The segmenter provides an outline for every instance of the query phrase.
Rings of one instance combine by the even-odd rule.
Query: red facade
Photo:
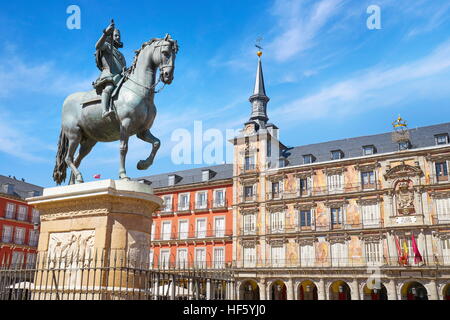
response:
[[[159,196],[165,200],[164,208],[154,214],[152,230],[151,253],[154,268],[193,268],[223,268],[231,264],[232,260],[233,227],[232,214],[232,179],[221,184],[209,185],[194,185],[173,189],[155,190],[155,194]]]
[[[0,194],[0,265],[30,265],[34,264],[37,250],[37,246],[39,234],[39,213],[30,206],[23,200],[17,197]]]

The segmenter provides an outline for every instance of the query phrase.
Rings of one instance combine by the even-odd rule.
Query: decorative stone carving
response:
[[[87,259],[91,256],[93,256],[92,250],[94,246],[95,234],[95,230],[83,230],[81,231],[72,231],[66,232],[50,233],[48,248],[48,251],[54,259],[63,261],[76,260],[83,258]]]
[[[415,223],[417,222],[417,218],[414,216],[410,216],[412,217],[397,217],[395,221],[396,221],[397,224],[406,224]]]
[[[317,207],[317,203],[313,202],[309,203],[298,203],[294,205],[294,208],[298,210],[310,210],[316,207]]]
[[[384,175],[385,180],[394,179],[409,177],[416,177],[416,176],[420,177],[424,176],[424,174],[419,165],[414,167],[403,163],[403,164],[394,167],[387,170],[387,171]]]
[[[241,243],[242,247],[245,248],[255,248],[257,243],[257,241],[255,240],[242,240]]]
[[[245,215],[251,215],[256,214],[258,213],[258,209],[257,208],[253,208],[251,209],[242,210],[241,209],[240,214],[244,216]]]
[[[307,238],[303,237],[301,238],[296,238],[295,242],[302,246],[303,245],[314,245],[314,242],[318,241],[316,240],[318,239],[313,237],[309,237]]]
[[[326,168],[321,171],[326,175],[331,175],[342,174],[342,173],[347,171],[347,168],[345,167],[342,167],[338,168]]]
[[[361,234],[359,235],[359,239],[364,241],[367,242],[377,242],[381,241],[381,240],[386,238],[384,234],[378,233],[380,234]]]
[[[329,238],[329,242],[332,244],[333,243],[344,243],[348,240],[350,240],[350,236],[347,234],[343,234],[345,235],[338,236],[334,236]]]
[[[277,182],[281,181],[287,177],[287,175],[285,174],[275,174],[273,175],[267,176],[267,180],[273,182]]]
[[[349,200],[345,200],[345,199],[341,201],[328,201],[324,202],[324,204],[326,207],[333,208],[337,208],[342,207],[350,202],[347,201]]]
[[[312,170],[300,172],[299,173],[295,173],[294,176],[297,178],[308,178],[315,174],[314,170],[310,169]]]
[[[379,167],[380,167],[380,163],[379,162],[375,162],[375,163],[366,164],[362,165],[358,164],[355,165],[355,169],[362,172],[366,171],[370,171],[374,170]]]
[[[147,233],[137,231],[130,230],[128,233],[128,241],[127,245],[130,264],[133,267],[138,267],[141,265],[149,262],[149,252],[151,240],[150,239],[150,235]]]
[[[382,201],[382,198],[378,196],[379,197],[373,198],[366,198],[364,199],[360,197],[360,198],[356,200],[356,203],[360,205],[371,205],[376,204]]]
[[[287,208],[287,206],[285,205],[267,205],[267,210],[270,212],[281,212],[286,210]]]
[[[283,244],[287,242],[288,241],[285,239],[280,240],[268,240],[268,241],[270,244],[270,246],[275,247],[279,247],[285,245]]]
[[[400,215],[407,215],[415,213],[414,202],[414,189],[410,180],[402,180],[397,183],[395,189],[396,198],[397,210]]]

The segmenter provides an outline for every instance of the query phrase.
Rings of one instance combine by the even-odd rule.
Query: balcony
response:
[[[31,221],[33,224],[39,224],[40,222],[40,216],[38,213],[37,215],[33,215]]]
[[[2,242],[5,243],[12,243],[12,237],[10,236],[3,236],[2,238]]]
[[[178,206],[177,211],[176,209],[176,214],[186,214],[191,212],[191,207],[190,202],[189,204],[179,205]]]
[[[228,204],[227,200],[221,199],[223,200],[215,200],[211,201],[211,206],[210,206],[213,211],[220,210],[224,210],[228,208]]]
[[[8,219],[15,219],[15,212],[11,210],[6,210],[5,213],[5,218]]]
[[[286,233],[287,230],[284,225],[279,225],[275,226],[268,226],[267,229],[267,234],[281,234]]]
[[[430,184],[437,184],[448,183],[450,181],[449,179],[449,175],[430,175]]]
[[[255,164],[247,164],[239,166],[239,169],[241,173],[254,173],[258,171],[259,170],[259,166]]]
[[[209,212],[208,203],[205,199],[205,201],[196,201],[195,204],[194,208],[194,212]]]
[[[32,247],[37,247],[38,244],[38,240],[36,239],[30,239],[28,245]]]
[[[436,216],[432,216],[432,223],[435,224],[450,224],[450,215],[439,214]]]
[[[252,194],[254,195],[241,195],[240,198],[240,202],[243,203],[247,203],[256,202],[257,200],[256,194]]]
[[[161,216],[166,215],[170,215],[174,213],[173,206],[172,204],[165,206],[161,208],[160,213]]]
[[[15,237],[14,242],[16,244],[23,245],[24,243],[24,239],[25,241],[24,237]]]
[[[152,241],[158,242],[167,241],[186,240],[184,241],[191,240],[200,239],[223,238],[227,238],[232,236],[232,229],[206,229],[208,230],[194,231],[195,230],[188,231],[176,232],[155,234],[155,235]]]
[[[240,235],[242,236],[246,236],[257,235],[258,233],[258,228],[254,226],[246,228],[241,228],[240,231]]]
[[[151,269],[170,270],[176,270],[195,269],[210,270],[227,269],[231,268],[232,264],[231,262],[226,262],[223,260],[191,260],[184,259],[180,261],[172,261],[176,259],[171,258],[170,261],[154,261],[150,267]]]
[[[416,264],[414,262],[414,258],[410,257],[408,264],[401,264],[397,256],[392,256],[390,257],[382,257],[378,260],[374,260],[364,259],[363,257],[353,258],[340,258],[340,257],[320,259],[315,258],[291,259],[267,259],[263,260],[258,259],[256,262],[243,260],[238,260],[233,262],[233,266],[237,268],[281,269],[296,268],[327,269],[347,269],[351,268],[360,269],[364,273],[368,267],[378,267],[382,269],[394,269],[407,270],[421,268],[441,268],[450,269],[450,256],[423,256],[423,262]]]
[[[377,182],[376,183],[364,184],[353,183],[343,184],[339,186],[316,186],[311,188],[310,196],[323,195],[330,195],[344,193],[348,193],[366,191],[379,190],[381,187],[381,183]]]

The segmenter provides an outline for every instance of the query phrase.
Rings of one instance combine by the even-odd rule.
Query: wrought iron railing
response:
[[[194,230],[186,231],[175,232],[165,233],[158,233],[153,237],[152,241],[163,241],[176,240],[193,239],[202,238],[200,239],[207,238],[228,237],[232,236],[232,229],[208,229],[200,231],[192,231]]]
[[[231,299],[234,295],[234,286],[230,271],[223,269],[204,269],[192,268],[155,270],[151,268],[148,255],[141,255],[137,252],[127,252],[120,250],[109,251],[99,250],[89,250],[82,253],[68,252],[57,255],[42,253],[38,255],[34,265],[19,263],[11,263],[10,259],[3,259],[0,269],[0,300],[169,300],[188,299],[192,300],[207,299]]]
[[[382,187],[380,182],[375,182],[373,183],[364,184],[362,183],[350,183],[334,186],[325,185],[302,188],[296,188],[292,190],[288,190],[280,191],[276,192],[270,191],[266,193],[266,200],[270,201],[272,200],[274,201],[284,199],[290,199],[294,198],[312,196],[331,195],[345,193],[365,191],[378,190]]]
[[[389,256],[391,257],[382,256],[372,259],[368,259],[363,257],[347,258],[332,257],[322,258],[284,259],[256,259],[256,261],[252,262],[244,260],[238,260],[233,262],[233,268],[244,268],[248,267],[255,268],[335,268],[366,268],[370,267],[389,268],[403,268],[407,269],[431,267],[436,268],[450,268],[450,256],[435,256],[423,256],[421,262],[417,263],[414,262],[414,257],[409,257],[407,263],[405,263],[396,256]]]
[[[312,223],[301,225],[300,223],[296,224],[284,224],[270,226],[270,225],[266,227],[266,234],[292,233],[319,231],[337,230],[346,229],[344,230],[353,229],[365,229],[378,228],[383,226],[383,221],[380,219],[374,219],[372,220],[366,220],[355,222],[334,223],[334,224],[329,223],[327,224]]]

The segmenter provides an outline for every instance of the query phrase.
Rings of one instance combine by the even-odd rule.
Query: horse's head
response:
[[[174,75],[175,62],[176,54],[178,51],[178,45],[176,40],[173,40],[168,33],[165,38],[157,41],[155,44],[155,49],[152,57],[154,65],[158,67],[160,71],[160,79],[164,84],[169,84],[173,81]]]

